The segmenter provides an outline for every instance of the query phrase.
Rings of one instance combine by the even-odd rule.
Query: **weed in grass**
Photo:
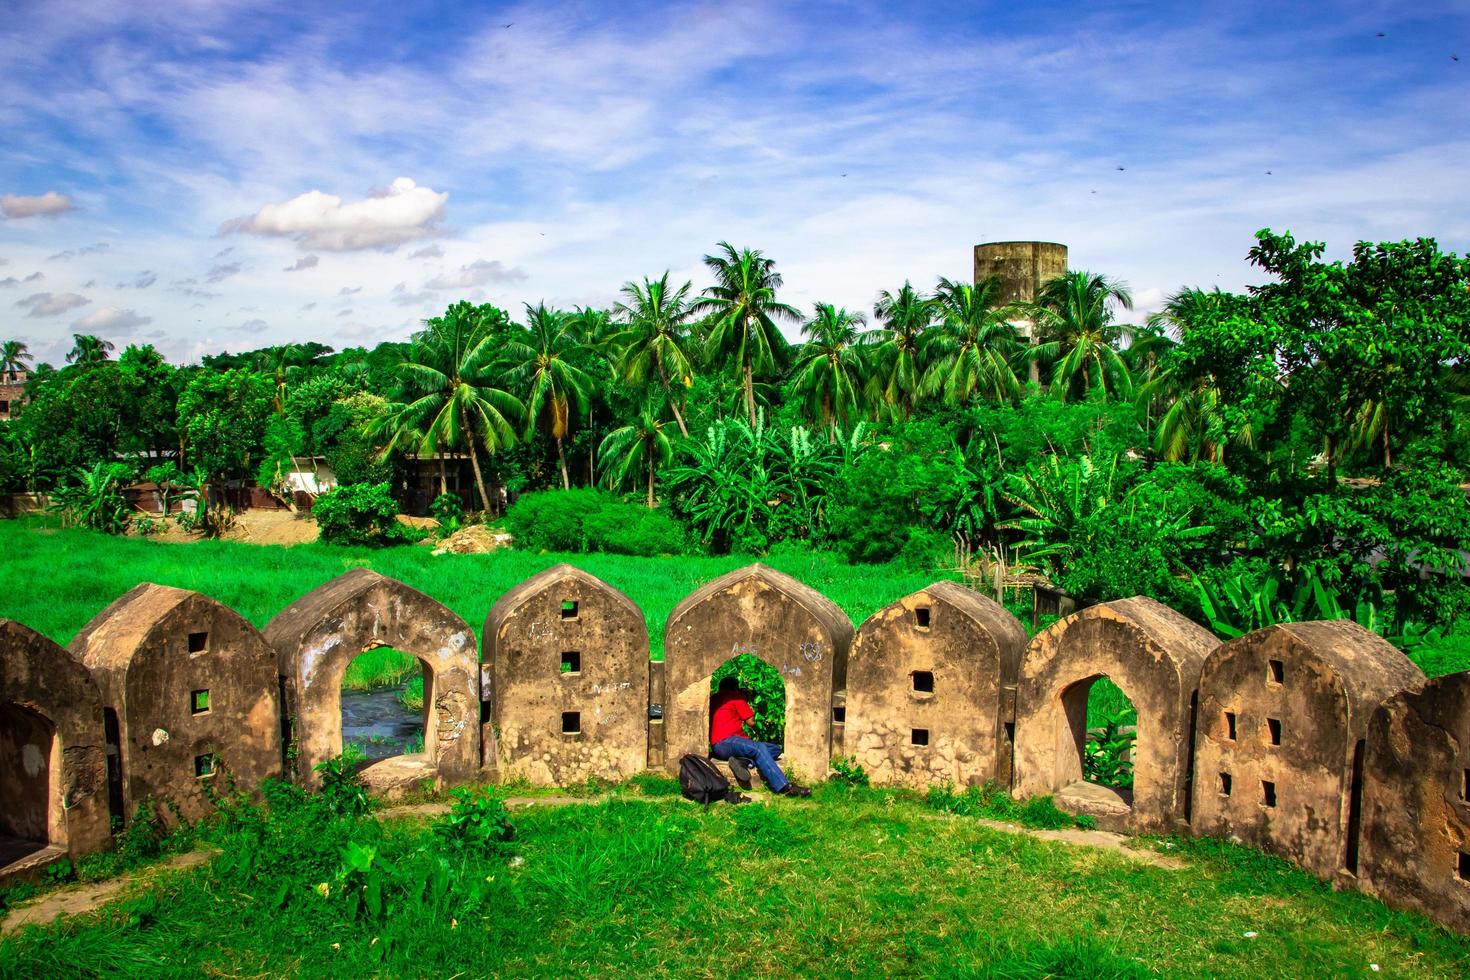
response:
[[[865,787],[870,785],[870,779],[864,768],[857,761],[855,757],[847,756],[842,756],[831,759],[830,766],[832,774],[831,781],[853,786]]]
[[[1083,819],[1058,809],[1050,796],[1036,796],[1020,802],[1015,801],[1006,789],[991,781],[982,786],[971,786],[957,794],[952,784],[930,788],[925,798],[926,805],[934,809],[963,816],[973,816],[1012,822],[1042,829],[1060,829],[1092,825],[1092,821]]]
[[[629,779],[626,785],[637,790],[641,795],[649,797],[677,797],[681,795],[681,790],[678,780],[667,775],[650,772],[636,774]]]

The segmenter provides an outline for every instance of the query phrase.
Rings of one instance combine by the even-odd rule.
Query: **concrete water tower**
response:
[[[974,248],[974,280],[976,284],[992,276],[997,277],[1001,284],[1001,302],[1033,302],[1041,284],[1067,272],[1068,252],[1067,246],[1055,243],[1031,241],[1008,241],[978,244]]]
[[[1044,282],[1068,272],[1068,247],[1057,243],[1030,241],[1008,241],[977,244],[974,248],[974,281],[977,285],[989,277],[997,277],[1000,283],[1000,303],[1032,303]],[[1035,344],[1037,340],[1030,318],[1016,318],[1011,321],[1028,343]],[[1040,381],[1039,365],[1033,360],[1029,366],[1029,377],[1034,384]]]

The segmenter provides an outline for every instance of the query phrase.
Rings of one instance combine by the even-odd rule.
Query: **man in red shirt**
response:
[[[711,755],[717,759],[746,760],[753,762],[767,786],[776,794],[800,797],[810,796],[810,790],[790,783],[776,762],[783,749],[779,744],[752,740],[745,734],[745,723],[754,717],[754,712],[748,701],[748,693],[740,689],[737,677],[727,676],[721,680],[717,693],[711,698]]]

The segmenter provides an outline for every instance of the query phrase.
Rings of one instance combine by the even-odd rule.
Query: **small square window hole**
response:
[[[206,778],[214,776],[218,768],[218,760],[214,754],[205,754],[194,757],[194,773],[197,778]]]
[[[1282,730],[1282,722],[1278,719],[1267,718],[1267,723],[1268,733],[1270,744],[1277,747],[1281,744]]]
[[[563,600],[561,603],[561,618],[565,620],[577,619],[578,615],[578,602],[573,600]]]
[[[930,607],[919,607],[915,609],[916,624],[919,629],[926,629],[930,628],[931,620],[931,611]]]
[[[1263,805],[1268,808],[1274,808],[1277,804],[1277,800],[1276,787],[1273,781],[1262,781]]]
[[[1460,880],[1470,882],[1470,854],[1463,852],[1459,852],[1457,859],[1457,875]]]
[[[1230,796],[1232,787],[1232,777],[1230,773],[1221,772],[1219,775],[1219,791],[1222,796]]]
[[[913,691],[920,693],[928,693],[932,694],[934,691],[934,677],[932,671],[915,671],[911,674]]]
[[[190,700],[191,710],[191,714],[197,715],[207,713],[210,709],[210,692],[206,689],[192,691]]]
[[[845,724],[845,707],[839,707],[841,706],[832,708],[833,723],[838,724]]]
[[[573,674],[580,674],[581,670],[581,657],[580,652],[573,651],[562,652],[561,658],[560,671],[562,675]]]
[[[1226,727],[1226,737],[1230,740],[1237,740],[1237,717],[1235,712],[1224,712]]]
[[[926,729],[916,729],[911,730],[911,744],[917,746],[927,746],[929,743],[929,731]]]
[[[192,632],[188,634],[187,645],[188,652],[192,654],[205,652],[208,646],[208,632]]]
[[[1462,782],[1459,797],[1462,801],[1470,800],[1470,769],[1466,769],[1462,771]]]
[[[578,734],[581,732],[580,723],[580,712],[563,712],[561,716],[562,722],[562,734]]]
[[[1282,660],[1269,660],[1269,678],[1271,683],[1280,684],[1284,683],[1284,664]]]

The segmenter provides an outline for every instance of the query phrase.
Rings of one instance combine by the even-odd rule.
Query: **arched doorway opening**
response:
[[[11,702],[0,705],[0,868],[53,845],[62,847],[66,845],[64,825],[58,804],[58,783],[61,771],[60,748],[54,724],[45,716]]]
[[[1097,674],[1074,683],[1062,692],[1062,704],[1075,753],[1076,767],[1071,779],[1058,793],[1059,798],[1125,814],[1132,809],[1134,796],[1134,744],[1137,738],[1138,715],[1135,706],[1124,690],[1106,675]]]
[[[411,654],[386,645],[363,651],[346,666],[341,685],[341,724],[343,751],[356,751],[366,761],[423,753],[426,728],[424,664]]]
[[[709,732],[716,710],[724,700],[734,696],[746,700],[755,714],[744,723],[744,735],[754,741],[769,743],[784,748],[785,739],[787,696],[785,680],[774,666],[749,653],[743,653],[724,662],[710,676],[705,728]],[[744,777],[742,768],[738,765],[732,769],[732,775],[742,787],[749,788],[751,780]],[[721,690],[722,686],[727,688],[732,681],[739,693],[733,694]]]

